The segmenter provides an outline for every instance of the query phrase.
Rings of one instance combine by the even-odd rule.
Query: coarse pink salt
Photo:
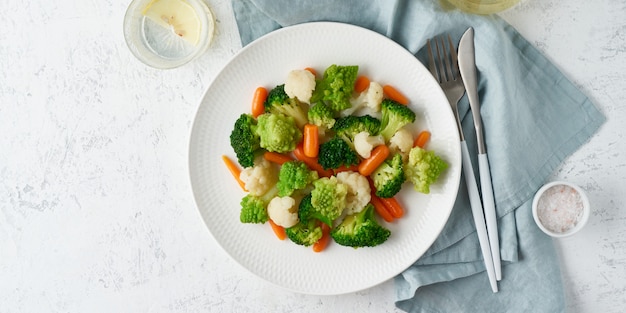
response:
[[[571,186],[563,185],[556,185],[547,189],[540,198],[537,204],[537,215],[542,225],[547,229],[553,232],[560,233],[566,232],[573,228],[582,218],[584,211],[584,204],[581,196],[579,192]]]

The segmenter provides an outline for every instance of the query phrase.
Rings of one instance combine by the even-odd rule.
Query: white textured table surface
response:
[[[205,89],[220,70],[241,47],[229,0],[208,0],[217,18],[218,33],[209,52],[197,61],[177,69],[166,71],[151,69],[138,62],[127,49],[122,34],[122,19],[129,1],[41,1],[3,0],[4,16],[0,22],[0,312],[395,312],[392,281],[354,294],[321,297],[296,294],[266,284],[230,260],[209,235],[195,207],[187,175],[187,143],[194,114]],[[573,237],[555,240],[563,270],[568,312],[622,312],[626,304],[626,134],[626,0],[527,0],[501,15],[558,65],[603,111],[609,119],[593,139],[569,159],[554,176],[579,184],[587,190],[594,209],[587,228]]]

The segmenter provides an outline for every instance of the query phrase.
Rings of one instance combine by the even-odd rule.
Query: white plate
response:
[[[443,92],[427,70],[413,55],[399,45],[378,33],[351,25],[327,22],[317,22],[298,25],[277,30],[246,46],[224,68],[209,87],[199,107],[190,138],[189,164],[191,183],[198,208],[211,234],[223,249],[237,262],[252,273],[271,283],[299,293],[326,295],[348,293],[374,286],[399,274],[417,260],[431,245],[444,227],[453,206],[459,185],[461,164],[459,139],[453,115]],[[406,215],[392,224],[383,223],[393,232],[388,241],[378,247],[355,249],[332,244],[323,253],[314,253],[312,249],[276,239],[269,225],[243,224],[239,222],[240,200],[245,195],[223,164],[221,156],[226,154],[235,160],[235,156],[229,144],[229,136],[235,121],[241,113],[248,112],[254,90],[259,86],[270,88],[283,83],[289,70],[313,67],[320,73],[331,64],[359,65],[359,72],[382,84],[393,84],[411,100],[410,106],[417,114],[416,129],[429,129],[433,134],[428,146],[444,158],[451,165],[431,189],[431,194],[425,195],[413,191],[411,184],[406,183],[398,197],[405,207]]]

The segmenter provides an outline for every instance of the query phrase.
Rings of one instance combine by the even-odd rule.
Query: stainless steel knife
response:
[[[497,280],[501,280],[501,264],[495,205],[489,163],[484,138],[483,129],[477,85],[478,85],[475,61],[474,29],[470,27],[464,34],[461,39],[458,46],[458,60],[459,70],[466,90],[474,122],[477,137],[479,170],[480,174],[481,193],[490,246]]]

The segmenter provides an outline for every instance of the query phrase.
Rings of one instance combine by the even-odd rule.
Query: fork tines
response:
[[[459,74],[456,50],[455,50],[453,42],[450,35],[447,36],[448,46],[446,50],[445,38],[433,38],[435,47],[434,50],[435,54],[434,56],[430,38],[427,42],[427,51],[429,59],[429,68],[433,76],[441,83],[448,81],[456,80],[456,78],[460,76]],[[439,63],[439,68],[435,65]]]

